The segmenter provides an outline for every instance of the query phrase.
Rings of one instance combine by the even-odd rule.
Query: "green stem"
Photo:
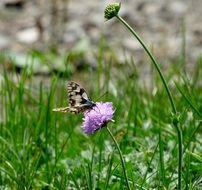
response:
[[[167,83],[161,70],[159,65],[152,54],[143,41],[139,36],[130,26],[123,18],[118,15],[116,17],[121,23],[125,25],[128,30],[132,33],[142,46],[150,58],[155,67],[159,74],[164,86],[166,91],[172,108],[174,115],[177,115],[177,111],[176,108],[172,95],[170,91]],[[176,122],[174,125],[177,131],[178,141],[178,177],[178,190],[181,190],[181,185],[182,167],[182,133],[181,129]]]
[[[174,124],[177,131],[178,141],[178,190],[181,190],[181,186],[182,170],[182,158],[183,154],[182,141],[182,133],[181,128],[177,125],[179,124]]]
[[[106,127],[106,128],[111,137],[114,142],[119,153],[120,158],[123,170],[124,176],[126,183],[127,189],[130,190],[130,188],[127,175],[126,172],[124,160],[122,154],[122,153],[116,140],[111,132],[107,126]]]
[[[124,19],[117,15],[118,20],[122,22],[127,28],[136,38],[140,43],[144,49],[147,53],[159,74],[164,86],[166,90],[172,107],[173,111],[173,113],[177,113],[176,109],[171,93],[169,89],[166,81],[156,60],[155,59],[152,54],[146,46],[145,44],[139,36],[128,24]]]

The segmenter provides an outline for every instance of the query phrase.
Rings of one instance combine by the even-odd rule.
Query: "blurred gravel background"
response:
[[[82,40],[85,45],[87,53],[91,51],[98,46],[100,36],[104,36],[107,40],[107,45],[111,48],[115,50],[120,60],[126,56],[133,56],[136,61],[144,60],[145,55],[140,45],[126,30],[116,19],[106,22],[103,15],[106,5],[113,1],[87,0],[89,1],[71,0],[0,0],[0,50],[7,50],[15,52],[24,52],[28,47],[43,50],[49,48],[51,44],[56,44],[59,51],[64,52],[72,49]],[[195,64],[202,50],[202,25],[201,21],[202,11],[202,0],[146,0],[123,0],[120,15],[128,21],[152,49],[157,58],[162,62],[168,62],[179,57],[183,49],[184,43],[186,48],[186,61],[190,67]]]

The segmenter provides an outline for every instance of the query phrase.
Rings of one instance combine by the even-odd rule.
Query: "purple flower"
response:
[[[101,103],[103,102],[97,102],[94,107],[90,110],[87,110],[84,114],[84,121],[82,127],[82,128],[86,134],[92,134],[98,130],[105,126],[105,125],[108,121],[112,121],[113,114],[114,112],[113,107],[111,102]]]

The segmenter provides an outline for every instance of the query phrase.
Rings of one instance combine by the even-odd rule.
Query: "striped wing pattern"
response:
[[[69,107],[55,108],[52,110],[56,112],[61,112],[65,113],[67,112],[71,112],[76,114],[92,108],[95,104],[93,101],[91,101],[86,92],[80,85],[74,82],[69,82],[67,85],[68,95],[69,103]]]

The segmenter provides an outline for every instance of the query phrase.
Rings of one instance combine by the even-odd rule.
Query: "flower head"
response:
[[[86,134],[92,134],[103,127],[104,127],[107,122],[112,121],[113,114],[114,112],[113,107],[111,102],[101,103],[103,102],[97,102],[93,108],[89,111],[89,110],[84,113],[84,121],[82,127],[82,128]]]
[[[121,6],[121,3],[111,3],[113,4],[109,4],[105,9],[104,14],[105,19],[109,20],[114,17],[117,16]]]

